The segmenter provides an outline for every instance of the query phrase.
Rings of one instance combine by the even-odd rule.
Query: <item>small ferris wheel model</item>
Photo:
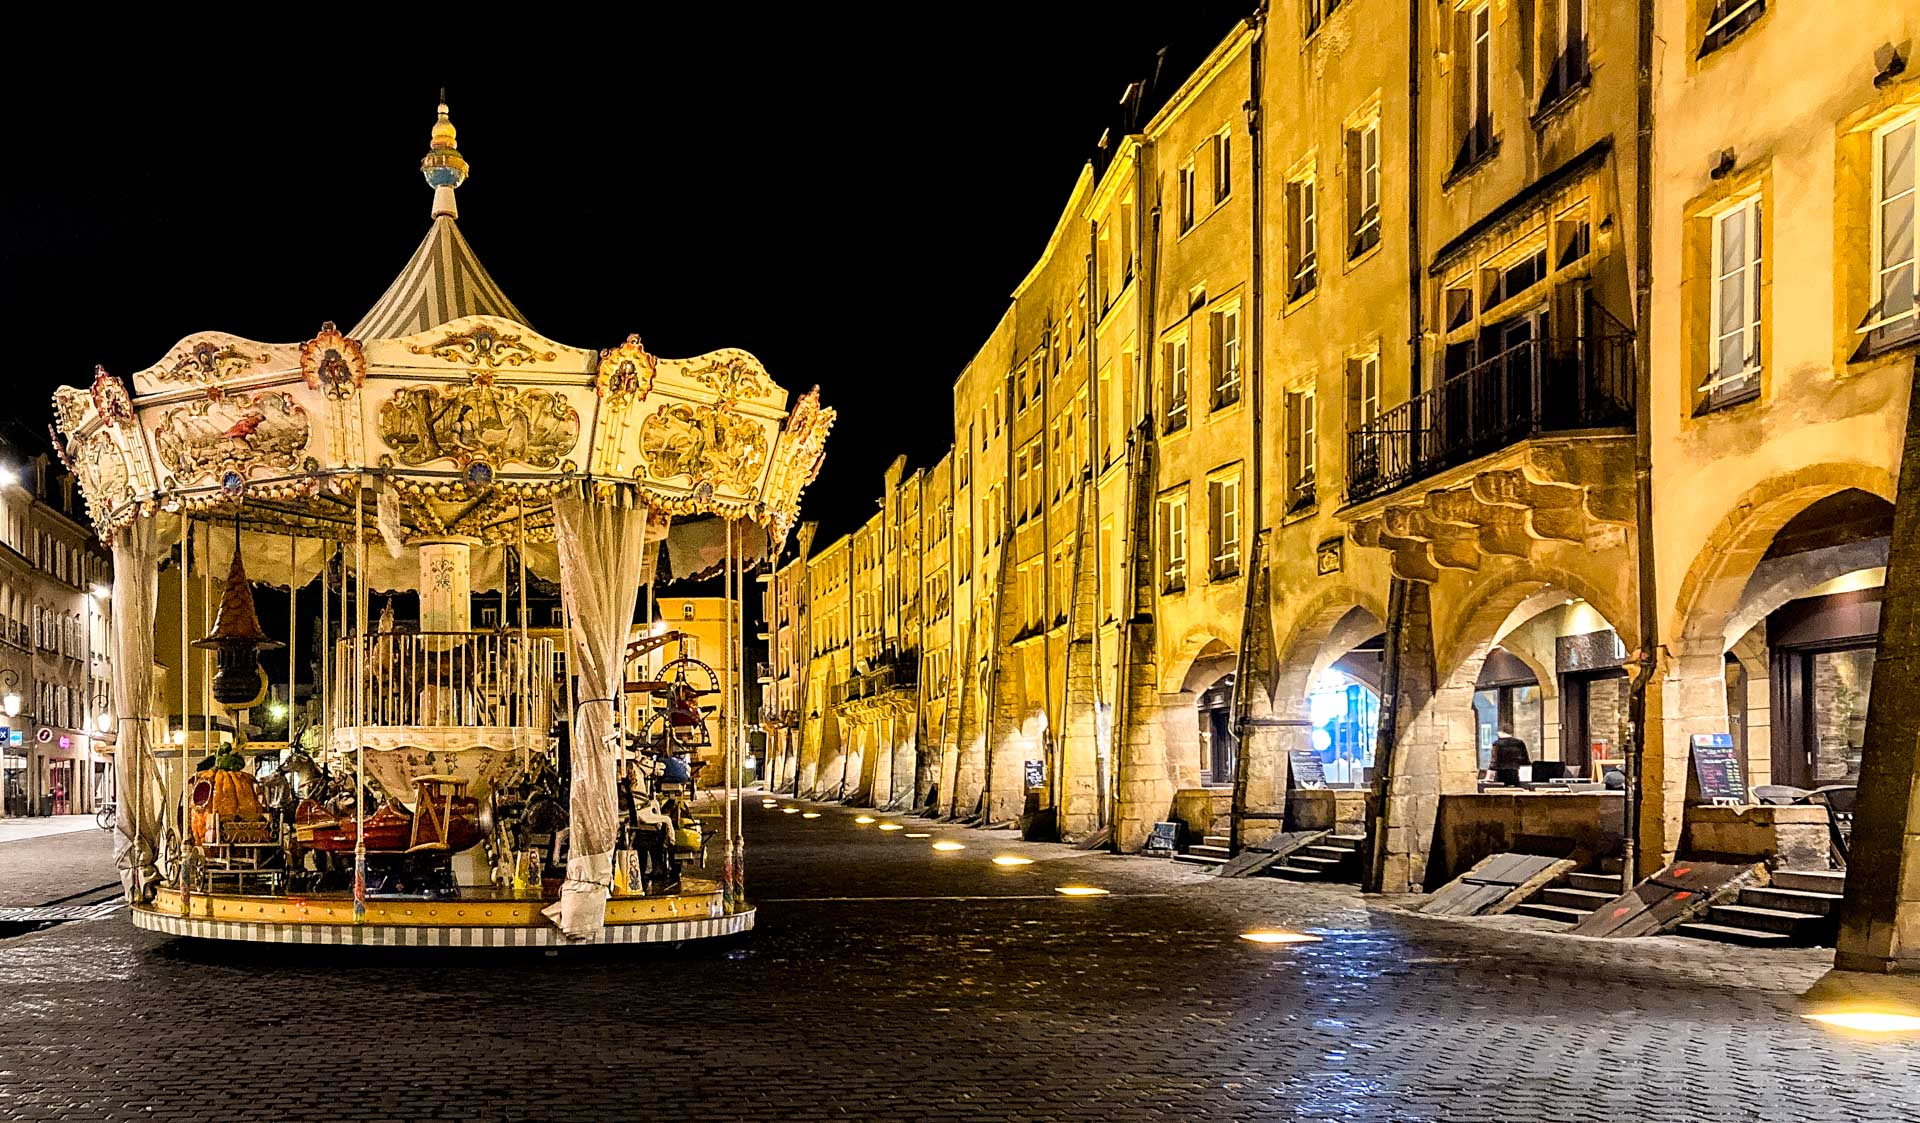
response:
[[[655,704],[638,729],[634,744],[638,750],[656,755],[685,755],[711,745],[707,708],[701,704],[700,698],[721,694],[720,678],[710,665],[691,656],[681,655],[662,665],[657,678],[629,683],[628,693],[643,693],[651,696]]]

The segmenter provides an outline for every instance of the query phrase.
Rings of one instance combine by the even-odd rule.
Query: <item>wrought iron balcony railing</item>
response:
[[[1597,428],[1632,427],[1634,414],[1633,336],[1619,332],[1569,339],[1530,340],[1507,349],[1445,381],[1348,434],[1348,500],[1353,503],[1381,495],[1541,433]]]

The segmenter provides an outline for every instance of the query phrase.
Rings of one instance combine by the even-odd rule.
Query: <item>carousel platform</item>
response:
[[[130,909],[136,927],[173,936],[253,942],[393,947],[552,948],[603,945],[674,943],[740,934],[752,929],[756,912],[750,907],[727,913],[719,884],[685,877],[677,893],[613,897],[606,904],[606,926],[597,941],[568,941],[541,913],[552,900],[504,895],[491,890],[471,890],[452,900],[369,899],[363,918],[356,922],[351,893],[335,892],[292,895],[182,893],[175,889],[161,889],[150,904]]]

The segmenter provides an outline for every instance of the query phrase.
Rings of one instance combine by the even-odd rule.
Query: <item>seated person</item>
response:
[[[1490,746],[1490,770],[1494,784],[1517,787],[1520,783],[1520,769],[1531,767],[1531,760],[1526,744],[1509,730],[1502,730]]]

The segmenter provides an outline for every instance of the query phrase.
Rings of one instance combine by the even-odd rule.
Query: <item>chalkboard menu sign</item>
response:
[[[1310,750],[1290,750],[1289,761],[1292,775],[1290,788],[1323,788],[1327,786],[1321,759],[1317,752]]]
[[[1182,824],[1178,821],[1164,821],[1155,823],[1143,847],[1143,851],[1148,854],[1171,854],[1177,851],[1181,836]]]
[[[1692,779],[1697,792],[1690,791],[1690,796],[1701,802],[1745,804],[1749,797],[1743,759],[1735,748],[1731,734],[1727,733],[1694,734],[1691,739]]]
[[[1045,783],[1045,766],[1043,760],[1029,759],[1025,761],[1024,774],[1025,783],[1027,788],[1036,788],[1043,787]]]

